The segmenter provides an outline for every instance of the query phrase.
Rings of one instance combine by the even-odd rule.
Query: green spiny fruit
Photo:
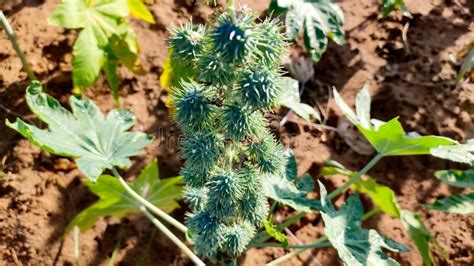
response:
[[[225,227],[223,230],[224,239],[223,240],[223,250],[232,256],[237,256],[244,251],[246,247],[252,239],[255,234],[255,229],[253,225],[246,221],[243,223]]]
[[[205,27],[201,26],[196,26],[196,27],[191,24],[187,24],[175,29],[171,32],[172,36],[169,40],[169,45],[173,52],[173,59],[181,60],[185,61],[192,60],[195,58],[202,48],[202,44],[204,40],[205,32]]]
[[[200,56],[198,61],[196,62],[197,66],[196,68],[200,70],[200,80],[206,83],[212,83],[220,86],[224,86],[231,82],[235,76],[236,70],[233,63],[228,63],[222,59],[223,57],[223,53],[219,51],[215,51],[211,49],[207,49],[202,52]]]
[[[212,134],[197,133],[187,137],[183,143],[182,148],[182,157],[186,160],[186,164],[192,168],[200,168],[204,170],[204,171],[208,171],[212,169],[221,153],[219,145],[219,138]]]
[[[238,141],[242,140],[246,136],[252,133],[252,125],[250,124],[251,116],[250,110],[246,110],[246,108],[238,105],[232,105],[224,109],[222,120],[224,121],[228,137],[233,140]]]
[[[187,219],[187,224],[195,242],[195,248],[198,253],[203,254],[211,258],[215,258],[221,246],[224,239],[223,226],[218,218],[213,216],[205,211],[198,211],[189,215]]]
[[[196,74],[194,81],[181,83],[181,85],[171,89],[171,103],[176,110],[174,118],[184,135],[181,149],[185,164],[181,172],[186,185],[184,196],[192,211],[188,216],[187,223],[197,253],[202,254],[213,260],[225,261],[234,259],[244,252],[249,242],[268,216],[269,210],[268,201],[264,193],[263,175],[280,174],[286,163],[286,157],[281,146],[271,134],[263,114],[278,103],[281,92],[277,84],[281,74],[279,63],[285,52],[286,41],[278,21],[268,19],[258,24],[255,14],[247,9],[238,9],[234,12],[226,12],[216,17],[206,30],[198,31],[204,35],[199,38],[199,42],[190,42],[191,30],[202,29],[202,27],[185,26],[175,31],[170,40],[171,49],[183,51],[171,59],[191,65]]]
[[[267,65],[277,66],[282,62],[282,57],[285,53],[285,50],[288,44],[287,39],[284,35],[280,34],[283,30],[279,20],[277,19],[268,19],[268,18],[262,22],[257,35],[259,37],[257,41],[258,54],[262,62]]]
[[[242,214],[244,218],[254,224],[261,226],[263,221],[268,215],[268,203],[266,198],[260,193],[263,185],[261,178],[258,174],[258,172],[250,167],[245,167],[239,174],[242,184],[242,188],[243,194],[242,199],[239,206]]]
[[[242,186],[241,182],[239,178],[235,173],[231,172],[222,172],[214,176],[213,176],[208,184],[209,190],[208,210],[207,211],[216,217],[223,217],[221,218],[229,217],[236,214],[238,210],[237,207],[242,198]]]
[[[240,88],[241,95],[245,103],[247,103],[254,109],[264,109],[272,107],[276,104],[279,98],[280,93],[279,88],[276,84],[276,80],[277,74],[271,71],[265,67],[254,67],[254,68],[247,70],[243,73],[242,77],[238,84]]]
[[[195,211],[199,211],[203,210],[207,203],[208,198],[209,190],[208,188],[203,186],[203,187],[198,188],[192,187],[187,187],[185,188],[183,193],[184,199],[191,209]]]
[[[200,169],[198,170],[194,168],[196,167],[189,166],[186,162],[185,165],[181,170],[181,173],[180,173],[183,177],[184,181],[189,187],[198,188],[204,187],[207,181],[208,175],[207,171]]]
[[[210,93],[199,84],[195,82],[182,82],[182,86],[175,88],[170,97],[172,107],[176,110],[175,115],[175,119],[183,130],[195,130],[208,128],[214,113],[214,107],[209,102]]]
[[[223,59],[233,63],[241,62],[248,56],[255,52],[256,44],[255,34],[256,34],[254,23],[256,16],[249,9],[242,9],[240,12],[234,15],[230,13],[225,13],[217,19],[217,24],[212,33],[211,38],[213,42],[215,50],[223,52]]]
[[[254,157],[257,164],[260,169],[263,173],[268,173],[275,174],[280,171],[285,163],[285,151],[283,147],[279,144],[270,136],[266,136],[259,142],[255,143],[251,143],[249,149],[249,154]]]

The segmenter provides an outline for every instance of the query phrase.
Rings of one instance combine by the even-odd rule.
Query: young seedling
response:
[[[155,205],[157,198],[147,193],[147,187],[155,189],[161,186],[161,182],[154,182],[145,174],[130,186],[118,173],[117,168],[127,168],[131,166],[130,157],[136,155],[153,140],[153,136],[140,132],[128,132],[135,122],[135,116],[127,109],[114,109],[105,117],[91,100],[82,100],[79,96],[71,96],[70,105],[73,113],[62,107],[58,101],[42,91],[41,84],[35,80],[27,89],[26,99],[31,110],[44,122],[50,127],[46,131],[29,124],[18,118],[14,124],[6,120],[6,125],[17,131],[37,146],[50,153],[74,158],[79,170],[90,180],[91,188],[103,196],[107,194],[107,198],[98,204],[115,202],[124,200],[122,195],[127,195],[127,201],[120,203],[122,209],[106,210],[113,215],[121,215],[123,211],[127,212],[138,209],[142,212],[169,238],[198,265],[205,265],[191,250],[157,219],[150,213],[150,211],[186,234],[187,228]],[[86,212],[76,218],[75,223],[85,229],[96,218],[94,213]],[[116,179],[105,176],[101,177],[97,184],[93,184],[106,169],[111,170]],[[172,199],[177,198],[174,193]],[[145,181],[151,182],[145,185]],[[94,204],[92,208],[98,208]],[[115,192],[110,193],[112,188]]]
[[[359,199],[354,196],[350,197],[346,205],[335,211],[330,202],[346,189],[351,188],[361,193],[367,194],[377,206],[373,211],[369,211],[366,216],[372,215],[381,210],[393,217],[400,219],[421,255],[426,265],[431,265],[433,260],[432,252],[429,247],[432,243],[442,255],[443,253],[436,240],[426,228],[418,214],[400,209],[394,191],[389,188],[378,183],[369,177],[362,178],[381,158],[388,156],[399,156],[429,154],[436,154],[440,157],[448,157],[455,160],[472,163],[472,155],[474,151],[471,141],[464,145],[457,145],[457,142],[448,138],[435,136],[421,136],[413,132],[406,134],[397,118],[385,122],[370,118],[370,95],[367,85],[356,96],[356,113],[344,102],[338,92],[334,89],[335,101],[345,116],[354,124],[373,146],[378,153],[369,163],[358,172],[352,172],[336,162],[331,161],[328,165],[321,170],[321,175],[345,175],[350,178],[345,184],[328,194],[323,184],[320,183],[322,208],[320,209],[325,225],[325,236],[313,242],[320,243],[327,239],[338,250],[338,254],[346,265],[399,265],[394,260],[382,254],[379,249],[383,247],[396,251],[407,251],[405,247],[383,237],[373,230],[368,231],[360,227],[362,212]],[[472,202],[471,195],[467,194],[448,201],[457,209],[469,206]],[[302,251],[298,251],[285,255],[268,265],[277,265],[297,255]],[[437,203],[434,208],[447,208],[441,203]],[[463,180],[469,179],[463,176]],[[449,204],[445,200],[444,205]],[[344,234],[344,238],[338,237]]]
[[[140,49],[135,34],[126,19],[130,12],[134,16],[154,24],[153,17],[141,0],[62,0],[49,18],[49,24],[69,29],[82,29],[73,47],[73,84],[75,89],[82,89],[91,87],[99,77],[100,71],[104,71],[108,83],[113,92],[114,98],[118,101],[118,91],[120,83],[117,70],[121,63],[133,72],[140,73],[142,70],[138,55]]]
[[[344,45],[345,41],[345,36],[343,27],[344,21],[344,16],[342,11],[339,6],[331,1],[315,1],[293,0],[288,1],[278,0],[272,0],[269,9],[270,12],[276,15],[284,15],[286,24],[286,33],[289,39],[294,40],[298,37],[301,31],[303,31],[304,43],[312,58],[315,63],[319,61],[326,49],[329,38],[340,45]]]
[[[379,184],[369,177],[361,178],[382,158],[388,156],[398,156],[431,154],[435,153],[460,160],[466,160],[466,153],[473,149],[470,145],[457,145],[457,142],[448,138],[435,136],[421,136],[414,132],[406,133],[398,121],[398,117],[386,122],[370,118],[370,95],[367,85],[358,93],[356,100],[356,113],[342,100],[338,92],[334,89],[335,100],[338,106],[346,117],[353,123],[372,145],[378,154],[359,172],[353,172],[346,169],[340,164],[333,162],[329,166],[322,169],[321,175],[341,174],[350,177],[349,181],[328,195],[328,199],[335,198],[346,189],[350,187],[361,193],[367,194],[381,210],[394,217],[400,219],[422,256],[425,264],[431,265],[433,257],[429,248],[430,242],[438,246],[434,238],[423,224],[418,214],[400,209],[396,200],[395,193],[389,188]],[[348,253],[338,248],[340,257],[347,263],[352,265],[351,258],[342,258]],[[327,232],[330,241],[337,249],[337,244],[332,241],[330,236]],[[465,196],[462,200],[468,200],[469,196]],[[329,226],[325,219],[323,215],[326,227]],[[385,261],[383,264],[392,264]]]

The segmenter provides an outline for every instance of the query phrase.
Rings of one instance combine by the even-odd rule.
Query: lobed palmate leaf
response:
[[[469,214],[474,213],[474,192],[469,194],[455,194],[448,197],[436,200],[433,204],[429,205],[422,205],[427,209],[442,211],[451,213],[464,214]],[[474,188],[474,170],[469,170],[464,171],[460,170],[442,170],[435,172],[435,176],[440,180],[450,185],[462,188]]]
[[[297,179],[297,167],[296,160],[292,152],[288,150],[287,154],[288,158],[288,162],[285,169],[282,174],[268,175],[263,176],[263,188],[266,196],[278,202],[289,206],[299,211],[305,212],[309,212],[314,209],[320,210],[320,201],[313,199],[309,199],[305,196],[314,188],[314,182],[308,174]]]
[[[368,195],[381,210],[393,217],[401,220],[404,227],[407,231],[411,239],[415,245],[423,259],[426,265],[431,265],[432,261],[432,255],[429,247],[431,243],[439,248],[439,246],[435,239],[424,225],[421,217],[417,214],[401,209],[396,198],[395,192],[390,188],[384,185],[378,183],[371,177],[366,176],[358,180],[352,187],[356,191]],[[335,161],[329,161],[326,166],[321,169],[320,174],[325,176],[330,175],[344,175],[350,177],[355,173],[347,169],[342,165]]]
[[[368,176],[364,176],[356,181],[351,187],[357,192],[367,194],[380,209],[391,216],[396,218],[400,218],[400,211],[396,197],[395,192],[387,186],[380,184],[374,179]],[[341,175],[352,177],[355,173],[347,169],[339,163],[334,161],[329,161],[327,166],[323,167],[320,172],[320,176]]]
[[[121,63],[133,72],[141,72],[142,68],[138,59],[139,46],[133,32],[125,18],[131,13],[137,17],[153,23],[153,17],[141,0],[98,0],[94,1],[78,0],[62,0],[47,21],[52,25],[72,29],[82,29],[73,47],[73,83],[75,88],[87,88],[93,85],[99,76],[101,68],[105,72],[107,80],[116,99],[118,98],[119,81],[116,67]]]
[[[343,26],[344,22],[344,16],[342,11],[336,4],[329,0],[316,1],[294,0],[273,0],[270,6],[271,11],[277,13],[286,13],[285,19],[286,21],[286,31],[289,38],[293,40],[298,36],[302,29],[305,31],[303,32],[305,45],[309,51],[314,62],[318,62],[326,49],[327,45],[327,38],[331,39],[341,46],[345,43]]]
[[[34,144],[46,151],[57,155],[73,157],[78,167],[91,181],[95,181],[102,172],[115,166],[127,169],[131,164],[129,157],[136,155],[153,140],[153,136],[140,132],[126,132],[135,123],[135,116],[127,109],[113,109],[106,118],[91,100],[83,100],[75,96],[71,96],[70,103],[73,113],[62,107],[57,100],[42,92],[42,87],[38,81],[34,81],[27,89],[26,99],[31,110],[50,127],[46,130],[40,129],[23,121],[19,118],[13,123],[6,121],[8,126],[16,130]]]
[[[355,195],[350,197],[344,205],[339,208],[339,210],[335,210],[330,200],[326,198],[327,192],[323,184],[319,183],[320,188],[322,209],[321,213],[325,226],[324,231],[332,245],[338,252],[339,256],[346,265],[399,265],[396,261],[383,253],[382,248],[397,252],[406,252],[410,250],[404,245],[399,244],[394,241],[382,236],[376,231],[372,229],[368,230],[361,227],[362,216],[364,211],[360,199]]]
[[[440,146],[447,146],[457,144],[457,142],[449,138],[436,136],[421,136],[415,132],[406,133],[398,120],[398,117],[386,122],[374,119],[370,119],[370,105],[371,103],[370,94],[367,86],[365,86],[358,94],[356,100],[356,113],[347,105],[339,94],[334,88],[333,92],[336,103],[343,113],[361,132],[378,152],[385,156],[419,155],[430,154],[430,149]]]
[[[70,222],[66,228],[66,233],[74,226],[78,226],[83,231],[85,231],[93,226],[97,220],[101,217],[107,216],[122,217],[131,213],[140,212],[140,204],[133,199],[115,177],[107,175],[103,175],[98,178],[97,182],[92,182],[86,179],[85,183],[93,193],[99,197],[99,200],[76,215]],[[181,200],[183,179],[179,176],[160,180],[157,160],[155,160],[146,167],[134,181],[129,184],[132,189],[153,205],[168,213],[179,207],[178,200]]]
[[[468,194],[456,194],[445,198],[439,199],[430,205],[424,205],[424,208],[453,213],[464,214],[469,214],[474,213],[474,193]],[[474,166],[474,139],[469,139],[466,144],[462,144],[447,146],[441,146],[431,149],[431,154],[437,157],[457,162],[469,164],[470,166]],[[440,180],[450,185],[463,188],[474,188],[474,169],[464,171],[458,170],[443,170],[435,172],[435,176]]]

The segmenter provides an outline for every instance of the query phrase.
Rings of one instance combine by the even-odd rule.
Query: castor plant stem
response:
[[[119,181],[124,188],[129,194],[132,198],[148,209],[153,213],[172,225],[176,227],[177,229],[186,234],[188,230],[186,226],[182,224],[166,213],[157,207],[152,204],[141,196],[130,187],[118,172],[116,168],[112,168],[112,172],[115,177],[117,177]]]
[[[286,246],[286,248],[297,249],[312,249],[317,248],[330,247],[331,245],[331,243],[327,242],[319,242],[317,243],[306,244],[300,245],[290,245]],[[282,247],[281,243],[263,243],[258,245],[257,245],[254,247],[261,248],[269,247],[272,248],[282,248]]]
[[[359,178],[365,174],[371,169],[372,169],[379,160],[383,158],[383,154],[378,153],[364,168],[355,174],[344,184],[329,194],[327,198],[332,199],[334,198],[341,193],[346,189],[352,184],[356,182]]]
[[[162,232],[174,243],[197,265],[200,266],[204,266],[205,264],[202,260],[193,253],[182,241],[178,238],[162,223],[156,218],[143,206],[141,206],[140,209],[155,226]]]
[[[154,225],[174,243],[197,265],[206,265],[177,237],[162,223],[155,217],[149,212],[151,211],[186,234],[187,232],[187,227],[183,225],[179,222],[149,202],[133,190],[126,182],[118,172],[116,168],[112,168],[112,172],[115,177],[117,177],[124,189],[128,192],[130,196],[140,204],[141,204],[140,209]]]
[[[73,231],[74,253],[73,251],[74,257],[74,265],[76,266],[80,266],[80,242],[79,238],[80,230],[78,226],[74,226]]]
[[[3,12],[3,11],[0,10],[0,23],[6,34],[12,45],[14,49],[21,61],[24,70],[27,74],[28,78],[32,81],[37,80],[37,79],[29,65],[27,60],[17,41],[16,36],[12,28]]]

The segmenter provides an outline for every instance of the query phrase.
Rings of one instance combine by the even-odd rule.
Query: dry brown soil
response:
[[[452,84],[457,68],[450,59],[450,54],[456,54],[474,35],[474,0],[405,0],[414,17],[411,21],[396,14],[384,21],[380,20],[378,0],[347,0],[339,2],[346,16],[347,43],[343,48],[331,43],[321,62],[315,66],[315,73],[303,97],[305,102],[320,106],[329,126],[335,127],[345,122],[327,93],[334,85],[348,102],[353,103],[355,94],[367,82],[374,100],[372,108],[375,117],[384,120],[399,116],[407,131],[447,136],[462,141],[474,137],[474,86],[471,82],[455,89]],[[70,160],[45,154],[0,122],[0,265],[73,265],[73,243],[71,234],[63,238],[64,228],[73,216],[96,200],[80,181],[82,176]],[[166,95],[158,81],[167,55],[166,42],[168,26],[182,22],[193,16],[193,22],[204,23],[212,10],[202,4],[193,5],[190,0],[161,0],[149,7],[158,22],[154,25],[132,19],[132,24],[142,48],[141,59],[147,73],[139,77],[121,69],[122,82],[121,93],[123,106],[132,109],[139,118],[135,128],[156,135],[157,139],[135,163],[126,175],[132,179],[143,166],[155,157],[159,159],[162,178],[177,174],[182,163],[176,145],[179,135],[170,119],[164,102]],[[420,205],[462,190],[449,187],[433,178],[434,170],[459,166],[426,156],[398,158],[385,158],[369,173],[378,181],[395,189],[401,208],[420,212],[427,227],[447,254],[446,259],[438,256],[442,265],[474,265],[474,217],[423,210]],[[33,68],[48,93],[58,98],[65,104],[71,92],[71,47],[78,33],[49,26],[46,20],[58,1],[50,0],[0,0],[0,8],[4,9]],[[80,257],[83,265],[105,265],[116,246],[120,246],[116,262],[121,265],[190,265],[188,259],[144,218],[138,216],[120,220],[111,218],[100,220],[94,228],[80,235]],[[286,144],[295,149],[300,173],[310,172],[315,178],[325,159],[332,158],[355,170],[363,166],[371,156],[358,154],[335,132],[317,130],[304,125],[296,116],[276,131]],[[32,123],[39,123],[28,110],[23,95],[28,82],[19,61],[4,34],[0,31],[0,121],[20,117]],[[384,214],[378,214],[363,224],[399,242],[408,244],[413,251],[402,254],[390,254],[404,265],[422,265],[422,261],[399,221]],[[322,235],[322,222],[318,213],[311,213],[290,228],[301,243],[308,243]],[[328,248],[308,251],[290,261],[285,265],[339,265],[336,252]],[[261,265],[287,252],[280,249],[253,249],[239,261],[243,265]],[[86,92],[86,96],[95,100],[104,112],[113,108],[113,100],[102,77],[94,87]],[[346,178],[338,176],[323,179],[329,189],[339,186]],[[244,1],[260,11],[265,10],[268,1]],[[282,219],[293,213],[291,209],[279,208],[275,218]],[[349,142],[360,152],[364,147],[362,140]],[[364,198],[365,210],[371,209],[370,199]],[[172,215],[183,218],[186,210],[179,210]],[[402,35],[404,25],[408,25],[405,40]],[[283,115],[286,111],[280,110],[274,115]],[[344,196],[335,202],[341,205]]]

